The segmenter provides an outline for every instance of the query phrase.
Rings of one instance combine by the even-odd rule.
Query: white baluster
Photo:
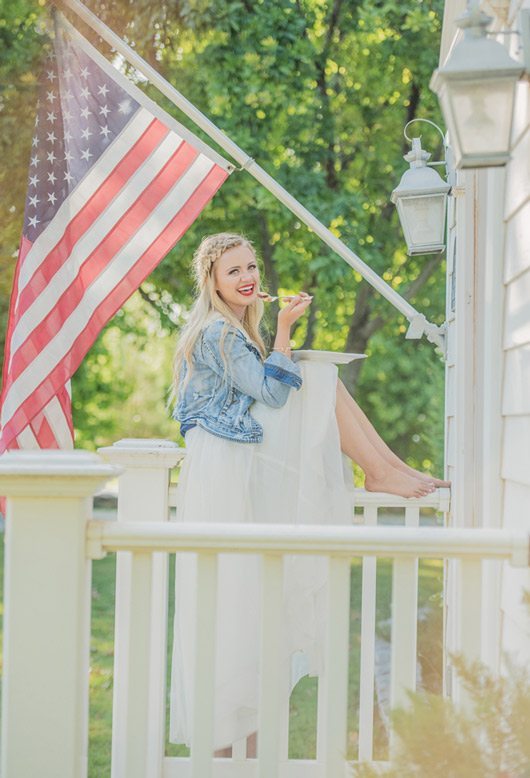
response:
[[[7,496],[4,610],[1,773],[4,778],[34,778],[39,775],[60,778],[85,778],[87,771],[89,660],[91,584],[91,562],[86,553],[86,524],[92,509],[90,496],[119,472],[95,455],[80,451],[13,451],[3,455],[0,461],[0,493]]]
[[[416,557],[395,559],[393,565],[392,604],[391,671],[390,703],[392,708],[406,706],[408,702],[407,691],[416,689],[417,640],[418,561]],[[419,527],[419,506],[406,506],[405,527]],[[391,754],[395,746],[391,730],[390,745]]]
[[[116,561],[115,650],[113,695],[112,778],[130,778],[131,757],[127,755],[127,743],[137,742],[128,730],[134,726],[132,718],[136,715],[130,705],[130,687],[139,688],[144,682],[149,690],[144,738],[147,750],[146,761],[146,774],[157,776],[161,774],[165,747],[166,682],[168,557],[163,553],[153,553],[149,590],[151,594],[150,621],[147,630],[150,642],[146,664],[141,670],[141,679],[131,673],[129,654],[131,650],[130,636],[139,630],[133,622],[139,616],[131,604],[132,590],[132,561],[130,552],[118,552]],[[118,507],[117,521],[141,521],[166,522],[169,515],[168,499],[169,471],[183,458],[183,450],[170,441],[159,440],[125,439],[98,451],[106,460],[123,467],[124,471],[119,480]]]
[[[268,778],[279,774],[279,749],[281,693],[281,666],[282,624],[283,560],[280,555],[263,555],[262,598],[262,619],[259,716],[258,737],[258,778]]]
[[[197,585],[194,676],[193,683],[193,713],[191,755],[191,778],[209,778],[212,774],[214,711],[215,671],[217,558],[215,554],[199,553],[197,559]]]
[[[119,762],[123,765],[123,774],[130,778],[144,778],[149,774],[149,735],[150,725],[149,712],[150,678],[149,668],[150,654],[151,602],[152,568],[153,555],[149,553],[133,553],[129,559],[130,575],[129,603],[131,616],[128,620],[129,633],[121,637],[127,640],[128,649],[127,656],[127,666],[119,668],[124,677],[128,678],[127,713],[127,725],[125,729],[124,752]]]
[[[322,776],[346,776],[347,740],[347,707],[349,652],[350,580],[351,564],[349,559],[336,558],[330,557],[329,562],[328,595],[328,620],[326,632],[325,670],[323,676],[319,677],[318,692],[317,758],[324,771]]]
[[[374,686],[375,662],[376,581],[376,558],[365,556],[362,561],[362,594],[361,627],[360,691],[359,712],[359,761],[371,761],[373,757]],[[371,526],[377,526],[377,505],[367,505],[364,510],[364,524]]]
[[[478,559],[460,559],[457,563],[457,594],[458,598],[457,651],[469,662],[482,659],[481,651],[482,581],[482,561]],[[463,707],[471,707],[471,701],[459,678],[457,673],[454,673],[454,700]]]

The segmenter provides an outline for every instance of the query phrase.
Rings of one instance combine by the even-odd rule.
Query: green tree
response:
[[[443,256],[407,258],[401,232],[389,195],[405,168],[402,129],[407,120],[420,115],[440,122],[436,100],[426,87],[437,60],[442,0],[391,2],[301,0],[268,2],[186,0],[180,3],[136,1],[132,3],[92,0],[91,7],[183,93],[361,257],[432,320],[442,322],[444,305]],[[158,312],[162,326],[180,318],[176,306],[185,311],[193,296],[188,261],[202,235],[226,229],[242,231],[256,243],[271,292],[305,289],[315,295],[310,315],[302,320],[294,335],[298,346],[370,353],[370,359],[343,370],[343,377],[352,392],[356,391],[389,444],[413,461],[431,460],[440,468],[442,427],[441,399],[442,363],[430,344],[404,341],[404,318],[246,172],[234,172],[199,219],[145,283],[140,293]],[[219,150],[223,152],[152,87],[146,89],[171,113]],[[10,141],[27,150],[30,130],[24,127]],[[389,424],[388,407],[397,401],[399,424]],[[271,305],[270,320],[274,321],[276,309]],[[98,36],[82,29],[96,43]]]

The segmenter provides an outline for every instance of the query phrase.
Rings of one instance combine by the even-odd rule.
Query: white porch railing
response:
[[[361,685],[358,760],[372,760],[373,721],[375,598],[375,558],[393,558],[391,704],[402,704],[406,689],[413,689],[416,681],[417,558],[457,559],[461,572],[459,607],[459,648],[469,656],[480,656],[480,572],[483,559],[501,559],[515,565],[528,565],[528,535],[494,530],[462,530],[418,526],[421,507],[448,508],[446,492],[418,501],[356,492],[357,505],[363,507],[364,523],[356,526],[187,525],[169,520],[170,508],[169,474],[183,453],[167,441],[121,444],[100,452],[124,468],[120,481],[118,521],[91,521],[88,498],[104,481],[115,475],[118,469],[85,452],[11,452],[0,459],[0,492],[7,495],[2,746],[2,775],[6,778],[83,778],[87,771],[87,734],[91,560],[117,552],[117,573],[112,778],[251,778],[333,778],[350,774],[346,758],[350,565],[352,557],[363,558]],[[218,552],[260,553],[264,560],[261,686],[258,758],[246,760],[242,743],[235,745],[232,759],[212,759],[212,704],[215,634],[215,577]],[[316,554],[329,557],[329,615],[326,638],[326,672],[319,682],[316,760],[288,760],[288,679],[277,676],[283,554],[287,553]],[[191,754],[188,758],[164,757],[166,691],[167,597],[167,557],[178,550],[198,553],[198,608],[194,703],[195,714]],[[404,507],[406,527],[377,525],[378,508]]]

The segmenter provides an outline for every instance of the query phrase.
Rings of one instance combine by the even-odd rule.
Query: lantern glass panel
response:
[[[422,247],[440,250],[444,245],[445,207],[446,194],[429,195],[402,197],[398,200],[401,207],[401,219],[409,249]]]
[[[514,86],[514,79],[499,79],[492,82],[482,84],[475,81],[454,82],[447,86],[450,97],[453,120],[457,128],[460,148],[463,154],[476,155],[486,155],[507,153],[509,149]]]

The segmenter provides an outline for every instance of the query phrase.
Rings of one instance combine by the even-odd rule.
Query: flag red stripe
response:
[[[15,325],[15,308],[18,291],[18,283],[21,266],[32,245],[32,243],[22,234],[19,251],[18,259],[15,270],[12,290],[10,300],[4,350],[4,357],[2,379],[2,390],[0,402],[0,407],[3,403],[3,399],[5,394],[8,375],[8,368],[10,357],[12,332]]]
[[[135,143],[120,160],[112,171],[69,223],[62,237],[35,271],[32,277],[21,292],[16,315],[21,316],[45,288],[59,268],[67,261],[76,243],[93,223],[105,210],[134,173],[136,172],[169,132],[168,128],[155,118]]]
[[[82,264],[75,278],[57,301],[54,307],[39,323],[14,354],[7,384],[11,385],[54,336],[82,300],[88,287],[112,261],[116,254],[135,234],[146,219],[156,208],[183,174],[191,165],[198,155],[197,150],[183,142],[151,182]]]
[[[65,386],[63,386],[61,391],[60,389],[57,394],[57,398],[60,404],[69,428],[71,433],[72,441],[74,438],[74,429],[72,416],[72,412],[71,397]]]
[[[95,310],[82,335],[75,342],[67,353],[25,401],[18,407],[16,412],[2,430],[2,439],[0,445],[0,454],[10,447],[12,441],[35,415],[58,391],[75,371],[102,328],[106,323],[152,271],[158,263],[178,241],[211,199],[229,175],[225,170],[215,165],[180,210],[153,242],[127,274],[111,291]]]
[[[49,423],[45,416],[42,416],[42,419],[38,431],[33,424],[31,426],[40,448],[43,449],[57,448],[59,447]]]

